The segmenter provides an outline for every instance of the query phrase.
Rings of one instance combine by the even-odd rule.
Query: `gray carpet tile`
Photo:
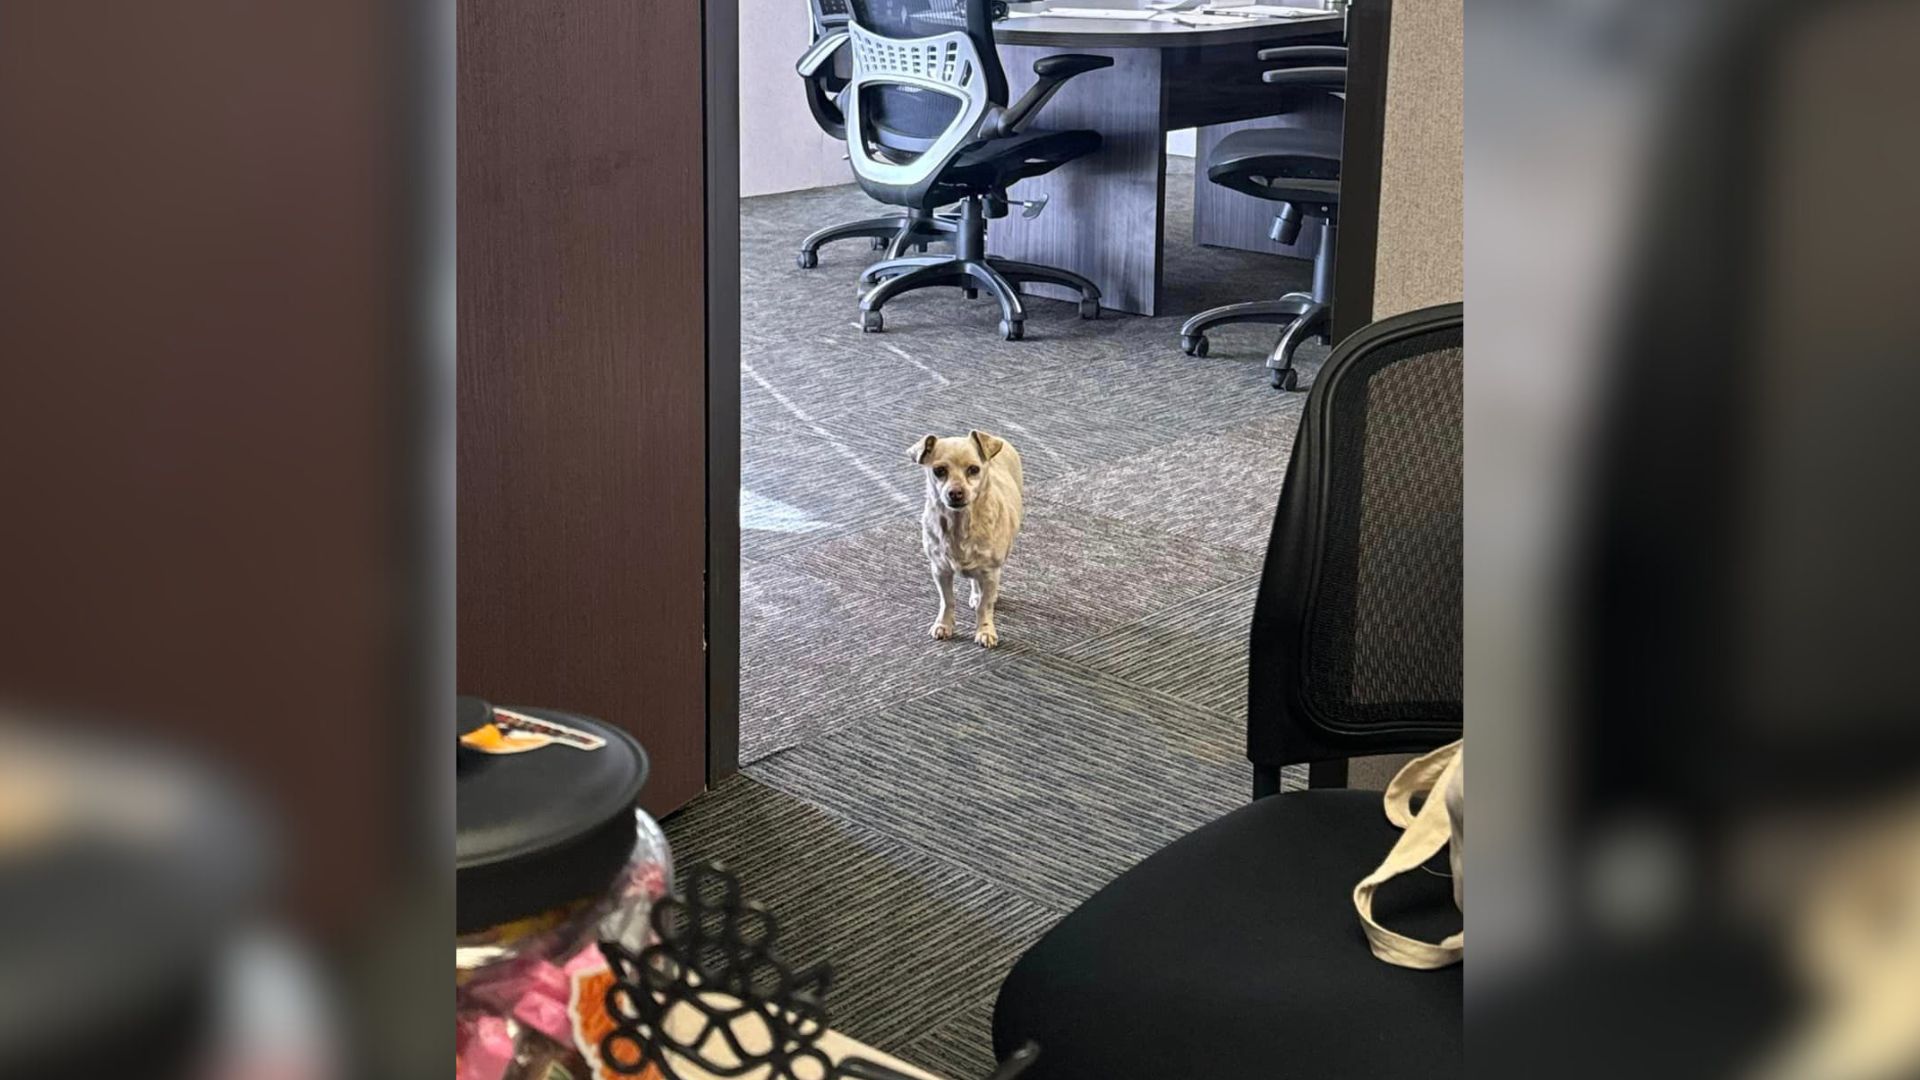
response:
[[[1290,446],[1298,430],[1304,411],[1304,397],[1300,396],[1291,407],[1272,410],[1253,418],[1240,420],[1222,432],[1252,442],[1267,446]]]
[[[858,240],[826,248],[814,270],[794,267],[794,247],[814,227],[885,212],[851,185],[742,201],[742,758],[759,780],[731,780],[667,822],[683,860],[714,854],[740,864],[751,890],[787,918],[791,956],[830,958],[843,973],[833,1006],[844,1030],[959,1080],[986,1074],[991,997],[1007,966],[1056,916],[1144,855],[1245,800],[1243,672],[1251,589],[1303,396],[1269,390],[1263,360],[1278,330],[1241,326],[1215,332],[1208,358],[1187,358],[1177,348],[1180,321],[1204,308],[1305,288],[1308,263],[1193,244],[1191,163],[1169,161],[1163,316],[1079,320],[1073,304],[1030,298],[1026,341],[1000,341],[994,304],[940,289],[889,304],[885,334],[860,332],[855,278],[874,256]],[[918,545],[921,478],[904,453],[913,437],[979,427],[1020,445],[1028,478],[1028,522],[1007,570],[999,650],[927,638],[935,597]],[[1323,349],[1302,351],[1309,380]]]
[[[968,1006],[906,1046],[902,1055],[906,1060],[949,1080],[986,1080],[997,1065],[992,1052],[991,1027],[994,998],[990,996]]]
[[[752,777],[921,849],[935,852],[1051,908],[1067,909],[1158,848],[1246,801],[1248,781],[1242,726],[1215,712],[1048,657],[1020,657],[952,689],[902,704],[749,767]]]
[[[819,415],[858,409],[871,401],[914,391],[961,393],[988,380],[1016,388],[1032,403],[1067,412],[1095,405],[1115,414],[1163,424],[1174,420],[1183,432],[1210,432],[1259,415],[1287,397],[1267,388],[1262,360],[1279,334],[1270,327],[1228,327],[1215,334],[1209,359],[1186,358],[1178,349],[1178,326],[1190,314],[1224,303],[1279,295],[1306,286],[1311,273],[1307,261],[1194,245],[1191,240],[1191,175],[1169,175],[1162,316],[1150,319],[1109,312],[1097,321],[1080,321],[1072,304],[1030,297],[1027,340],[1008,343],[996,337],[997,307],[986,297],[966,302],[955,289],[909,293],[888,305],[886,333],[867,335],[858,330],[856,278],[873,257],[861,240],[824,248],[818,268],[799,270],[792,253],[806,233],[823,224],[873,215],[876,206],[853,186],[747,199],[742,205],[743,290],[743,398],[747,419],[795,406]]]
[[[812,430],[762,431],[743,437],[741,445],[741,552],[744,560],[760,560],[883,521],[917,514],[923,498],[923,481],[907,460],[903,446],[896,454],[882,456],[869,446],[815,425]]]
[[[934,641],[927,633],[936,611],[930,583],[908,598],[870,594],[842,578],[819,578],[782,563],[743,573],[741,599],[741,760],[751,761],[831,731],[876,710],[980,674],[992,663],[1008,659],[1022,647],[1010,641],[991,653],[968,641]]]
[[[1248,551],[1136,527],[1123,522],[1053,506],[1044,484],[1036,482],[1029,495],[1027,516],[1004,570],[996,619],[1002,643],[1056,651],[1100,631],[1132,621],[1158,608],[1257,572],[1260,557]],[[937,610],[936,596],[920,545],[920,523],[915,517],[884,523],[790,553],[785,563],[823,580],[836,581],[892,601],[929,624]],[[972,625],[967,612],[961,612],[960,624]]]
[[[976,429],[1002,436],[1018,448],[1029,485],[1039,483],[1110,460],[1138,455],[1182,439],[1182,432],[1175,427],[1154,424],[1092,402],[1077,402],[1069,409],[1057,401],[1026,392],[1023,387],[998,383],[982,383],[926,390],[898,398],[880,400],[862,408],[825,417],[822,424],[872,448],[880,457],[875,464],[893,474],[910,478],[918,494],[922,476],[909,460],[908,447],[924,434],[961,435]]]
[[[743,341],[742,395],[743,431],[770,422],[805,429],[818,419],[838,414],[870,414],[877,403],[910,394],[939,392],[991,382],[1002,374],[993,361],[976,350],[950,347],[947,341],[922,342],[905,335],[862,336],[857,329],[845,328],[844,340],[836,340],[834,333],[810,337],[802,327],[769,342]]]
[[[899,1053],[994,991],[1015,959],[1057,919],[1056,912],[1015,895],[992,880],[743,777],[735,776],[664,822],[678,864],[683,868],[705,860],[722,860],[740,876],[746,896],[767,904],[779,921],[782,952],[793,963],[830,962],[836,975],[826,999],[836,1028],[879,1048]]]
[[[1264,359],[1271,342],[1248,342],[1252,347],[1242,356],[1185,357],[1175,344],[1164,348],[1157,339],[1149,339],[1134,350],[1116,349],[1069,366],[1037,367],[1020,380],[1023,391],[1043,400],[1092,403],[1110,411],[1121,411],[1153,425],[1173,428],[1190,435],[1218,433],[1256,421],[1277,411],[1298,410],[1300,395],[1275,391],[1268,385]],[[1303,385],[1307,385],[1318,368],[1317,354],[1302,356]],[[1227,333],[1252,333],[1244,327],[1229,327]]]
[[[1160,691],[1233,719],[1236,725],[1243,721],[1247,691],[1248,636],[1260,579],[1255,574],[1066,649],[1064,658],[1101,674]]]
[[[1176,443],[1156,450],[1088,467],[1066,478],[1051,495],[1055,513],[1070,508],[1129,523],[1141,529],[1188,537],[1257,554],[1265,552],[1292,445],[1292,430],[1285,430],[1267,445],[1233,436],[1203,436]]]

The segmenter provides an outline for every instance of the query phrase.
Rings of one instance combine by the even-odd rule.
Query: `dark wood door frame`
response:
[[[1347,16],[1348,73],[1342,143],[1340,220],[1336,249],[1332,338],[1336,344],[1373,320],[1380,198],[1392,0],[1351,0]]]
[[[703,0],[703,46],[706,201],[707,523],[707,766],[709,786],[739,769],[740,587],[740,289],[738,67],[738,0]]]

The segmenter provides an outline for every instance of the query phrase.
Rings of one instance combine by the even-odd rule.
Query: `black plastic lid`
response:
[[[0,1003],[0,1075],[102,1076],[81,1064],[108,1055],[158,1075],[206,1049],[212,990],[226,945],[260,899],[273,864],[257,808],[219,775],[155,745],[32,737],[0,729],[0,747],[16,774],[0,767],[0,786],[17,786],[7,794],[31,807],[23,817],[34,834],[16,833],[0,852]]]
[[[605,747],[589,751],[557,744],[521,753],[494,755],[458,746],[456,867],[457,873],[456,930],[463,935],[606,892],[628,861],[635,838],[634,803],[647,777],[648,761],[643,748],[630,735],[601,721],[556,710],[515,706],[511,710],[586,731],[605,739]],[[460,724],[478,727],[492,715],[490,705],[464,697],[455,706]]]

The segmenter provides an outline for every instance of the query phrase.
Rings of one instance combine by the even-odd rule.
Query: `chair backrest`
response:
[[[1262,50],[1257,54],[1260,61],[1271,66],[1262,72],[1262,83],[1300,92],[1303,98],[1322,93],[1337,95],[1345,93],[1347,77],[1347,50],[1345,46],[1307,45],[1278,47]]]
[[[1276,515],[1254,616],[1250,645],[1248,753],[1257,768],[1426,749],[1458,737],[1462,727],[1462,401],[1463,307],[1456,304],[1407,313],[1373,324],[1341,343],[1327,360],[1311,388]]]
[[[1007,83],[993,43],[990,0],[849,0],[853,76],[846,97],[848,155],[861,186],[877,199],[903,205],[918,205],[954,156],[974,138],[989,107],[1007,105]]]
[[[848,21],[848,0],[807,0],[810,19],[816,39],[826,34],[844,29]]]

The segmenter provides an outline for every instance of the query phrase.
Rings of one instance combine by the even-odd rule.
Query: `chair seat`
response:
[[[935,202],[946,202],[962,196],[947,194],[956,188],[982,193],[1004,187],[1021,179],[1044,174],[1070,161],[1098,150],[1102,144],[1099,133],[1089,130],[1029,131],[1003,138],[983,140],[964,146],[942,173],[938,186],[946,191]]]
[[[1001,988],[993,1023],[996,1054],[1003,1056],[1030,1038],[1042,1047],[1030,1080],[1204,1076],[1210,1080],[1457,1075],[1461,1067],[1462,968],[1413,972],[1373,958],[1351,904],[1352,889],[1387,853],[1398,833],[1385,819],[1377,791],[1313,790],[1264,798],[1187,835],[1117,878],[1059,924],[1020,960]],[[1403,876],[1380,890],[1374,910],[1384,925],[1433,940],[1461,926],[1447,877],[1422,873]]]
[[[1207,174],[1210,181],[1263,199],[1320,204],[1337,204],[1341,153],[1341,132],[1299,127],[1237,130],[1224,137],[1207,156]]]

